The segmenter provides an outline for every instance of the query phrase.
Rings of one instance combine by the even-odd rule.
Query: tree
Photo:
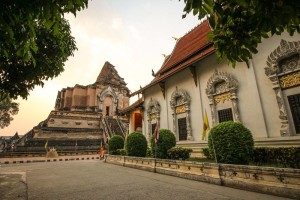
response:
[[[12,120],[13,120],[12,115],[14,115],[18,113],[19,109],[19,104],[15,103],[10,100],[8,101],[0,101],[0,127],[3,128],[9,125]]]
[[[209,37],[209,38],[214,44],[216,50],[216,54],[219,60],[224,59],[235,66],[236,62],[248,62],[248,60],[252,58],[252,54],[257,53],[257,46],[261,41],[262,38],[267,38],[275,34],[279,35],[286,30],[292,36],[295,32],[300,33],[300,6],[299,1],[267,0],[184,0],[185,4],[183,19],[188,13],[193,12],[200,20],[207,16],[210,25],[213,30]]]
[[[58,76],[64,69],[64,62],[70,57],[76,49],[75,39],[71,35],[70,27],[68,23],[64,18],[64,14],[69,13],[76,15],[76,12],[87,7],[88,0],[57,0],[51,1],[29,0],[18,0],[14,1],[6,0],[0,1],[0,99],[21,97],[25,98],[29,95],[29,91],[33,89],[36,85],[44,85],[43,81]]]

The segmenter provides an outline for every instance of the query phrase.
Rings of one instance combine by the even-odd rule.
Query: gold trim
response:
[[[151,121],[152,120],[156,120],[156,113],[152,113],[150,116]]]
[[[291,74],[285,75],[281,77],[280,76],[280,80],[279,78],[281,88],[285,89],[286,88],[294,87],[295,86],[299,86],[300,84],[300,71],[296,72],[295,72]]]
[[[215,96],[214,97],[215,104],[217,104],[221,102],[223,103],[227,100],[231,100],[231,93],[229,92],[225,92],[227,93],[223,93]]]
[[[185,105],[181,105],[181,106],[176,107],[175,112],[176,114],[185,113],[186,111]]]

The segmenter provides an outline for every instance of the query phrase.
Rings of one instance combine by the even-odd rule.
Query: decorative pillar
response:
[[[149,144],[151,141],[152,133],[151,129],[152,131],[151,118],[148,114],[148,121],[147,119],[148,123],[148,129],[147,140]]]
[[[173,132],[175,135],[176,138],[176,132],[177,134],[176,129],[176,118],[175,107],[173,106],[171,106],[172,113],[173,119]]]
[[[237,96],[237,91],[238,90],[234,89],[230,91],[231,95],[231,99],[233,112],[234,121],[239,122],[241,122],[239,113],[237,99],[238,99]]]
[[[187,131],[187,140],[193,140],[193,137],[191,133],[191,129],[190,116],[190,109],[188,104],[185,104],[186,115]]]
[[[217,124],[216,119],[216,113],[215,115],[216,112],[214,102],[213,96],[211,94],[209,97],[209,103],[211,112],[212,120],[212,125],[215,126]]]

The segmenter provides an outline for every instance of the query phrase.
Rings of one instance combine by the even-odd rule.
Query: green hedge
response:
[[[117,149],[117,154],[115,155],[119,155],[126,156],[126,152],[125,149]]]
[[[216,153],[217,161],[221,163],[234,164],[248,164],[250,161],[252,156],[254,145],[253,137],[250,131],[243,124],[236,122],[229,121],[227,122],[223,122],[213,127],[210,131],[208,139],[208,143],[210,155],[214,155],[214,148]]]
[[[189,158],[192,151],[192,149],[179,147],[174,147],[168,150],[168,158],[174,160],[185,160]]]
[[[147,152],[147,141],[145,137],[142,133],[138,132],[135,132],[131,133],[127,136],[125,148],[126,152],[126,155],[131,156],[141,157],[145,157]]]
[[[253,164],[258,165],[264,165],[280,167],[296,168],[300,169],[300,147],[258,147],[254,149],[254,151],[252,161]]]
[[[109,140],[108,145],[108,150],[109,154],[113,155],[117,155],[117,150],[120,149],[124,148],[124,140],[121,136],[117,135],[112,136]]]
[[[209,148],[202,148],[203,152],[203,155],[208,159],[213,159],[213,156],[210,156]]]
[[[283,167],[292,168],[296,168],[300,169],[300,147],[256,147],[253,152],[250,163],[255,165],[262,166]],[[207,159],[212,159],[212,157],[209,153],[209,152],[208,148],[203,148],[203,152]]]
[[[152,153],[154,157],[157,156],[157,158],[166,159],[168,156],[167,151],[176,145],[176,139],[174,135],[174,133],[167,129],[160,129],[159,132],[159,139],[157,143],[157,153],[155,154],[156,149],[155,148],[155,139],[154,134],[151,139],[151,143]]]

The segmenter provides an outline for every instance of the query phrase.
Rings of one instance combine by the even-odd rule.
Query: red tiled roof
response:
[[[177,65],[182,61],[188,57],[195,53],[200,49],[208,44],[209,44],[208,37],[207,39],[207,34],[211,32],[211,30],[209,26],[208,20],[206,20],[203,22],[188,33],[184,36],[178,40],[171,54],[164,63],[160,69],[156,74],[157,75],[161,75],[173,67]]]
[[[162,66],[158,71],[155,78],[147,85],[141,89],[131,94],[133,96],[139,93],[153,85],[164,80],[165,78],[169,77],[178,72],[188,67],[192,64],[213,53],[215,50],[213,46],[213,43],[208,41],[207,35],[211,32],[209,25],[208,20],[206,20],[203,22],[181,38],[177,42],[170,56],[167,57]]]

